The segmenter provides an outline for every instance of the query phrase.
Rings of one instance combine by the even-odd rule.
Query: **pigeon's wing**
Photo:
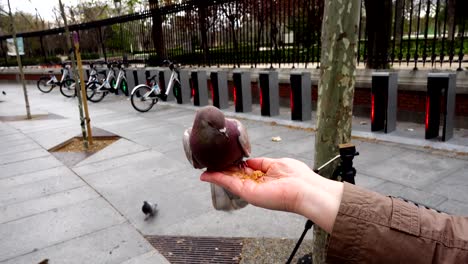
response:
[[[245,157],[249,157],[251,153],[251,147],[247,132],[246,128],[245,128],[241,122],[235,119],[231,119],[227,118],[228,121],[235,122],[236,125],[239,133],[239,137],[238,139],[243,151]]]
[[[189,128],[185,130],[183,137],[183,143],[184,151],[186,155],[187,160],[191,163],[194,168],[201,169],[204,167],[200,165],[199,164],[194,158],[190,147],[190,138],[192,130],[192,128]]]

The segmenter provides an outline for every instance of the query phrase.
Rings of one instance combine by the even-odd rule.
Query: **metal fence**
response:
[[[143,62],[147,64],[157,64],[161,59],[166,58],[188,65],[227,66],[249,65],[253,67],[317,67],[320,59],[320,41],[323,10],[323,0],[274,0],[200,1],[184,1],[183,3],[152,8],[142,12],[83,24],[71,25],[70,30],[79,32],[81,52],[84,60],[128,60],[132,62]],[[468,43],[465,39],[467,28],[468,16],[453,10],[452,0],[390,0],[392,11],[389,18],[390,29],[384,54],[379,55],[389,66],[398,67],[442,66],[447,68],[460,69],[468,62],[465,55],[468,51]],[[25,53],[22,61],[27,65],[57,62],[57,55],[67,55],[66,45],[63,27],[43,31],[19,33],[24,39]],[[363,0],[361,11],[357,60],[360,65],[365,64],[375,55],[371,52],[373,44],[366,26],[372,10],[366,10]],[[6,55],[6,39],[12,36],[0,36],[0,65],[15,65],[14,60]]]

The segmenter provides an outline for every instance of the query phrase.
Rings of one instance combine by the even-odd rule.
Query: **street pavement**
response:
[[[76,99],[63,97],[57,89],[48,94],[41,93],[34,85],[28,85],[32,115],[47,115],[30,121],[0,121],[0,263],[37,263],[47,258],[52,263],[168,263],[145,239],[144,235],[177,235],[202,236],[299,238],[306,220],[302,216],[267,210],[250,206],[234,212],[219,212],[212,209],[209,185],[199,180],[200,170],[193,169],[185,158],[181,141],[183,132],[193,121],[196,107],[171,103],[160,103],[147,113],[136,112],[126,97],[109,95],[100,103],[89,105],[92,127],[121,136],[119,140],[93,155],[73,165],[67,166],[47,150],[81,133],[78,110]],[[456,130],[454,139],[448,142],[424,141],[422,124],[400,123],[397,131],[388,135],[370,132],[366,119],[356,117],[353,122],[353,142],[361,154],[354,159],[357,171],[356,184],[384,194],[399,196],[453,214],[468,215],[468,130]],[[252,156],[283,157],[295,158],[313,166],[315,135],[312,129],[315,121],[293,122],[288,120],[290,112],[282,107],[280,116],[273,118],[260,116],[258,106],[249,114],[235,113],[232,106],[225,111],[226,115],[239,118],[247,127],[252,146]],[[0,118],[25,115],[24,99],[19,84],[1,84],[0,89],[8,94],[0,97]],[[158,203],[159,213],[153,220],[145,221],[141,209],[143,200]],[[280,136],[281,142],[272,142],[271,137]],[[306,239],[312,238],[310,231]]]

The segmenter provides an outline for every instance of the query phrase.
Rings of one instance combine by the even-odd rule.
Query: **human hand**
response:
[[[248,179],[242,179],[233,175],[239,171],[235,169],[221,172],[204,172],[201,176],[201,180],[216,184],[239,196],[251,204],[268,209],[286,211],[300,214],[312,220],[328,232],[331,232],[339,207],[343,190],[342,183],[333,181],[326,179],[315,173],[305,164],[297,160],[286,158],[279,159],[261,158],[247,160],[247,174],[253,170],[259,170],[266,174],[263,177],[264,181],[259,183]]]

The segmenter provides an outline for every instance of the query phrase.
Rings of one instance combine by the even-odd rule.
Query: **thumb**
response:
[[[276,159],[266,158],[253,158],[246,161],[249,167],[254,170],[259,170],[263,172],[267,172],[272,165],[276,162]]]

